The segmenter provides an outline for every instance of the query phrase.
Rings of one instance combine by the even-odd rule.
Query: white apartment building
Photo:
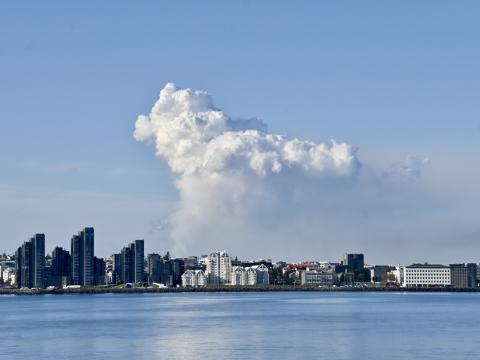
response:
[[[203,270],[186,270],[182,276],[181,275],[182,285],[184,287],[202,287],[207,285],[207,277]]]
[[[229,284],[231,279],[231,275],[232,269],[231,259],[228,253],[223,251],[221,252],[216,252],[212,253],[207,257],[206,264],[206,274],[208,279],[208,283],[214,285]]]
[[[265,265],[261,264],[262,265],[256,265],[249,267],[235,266],[232,268],[231,279],[231,285],[241,286],[248,285],[252,286],[255,285],[269,285],[269,273],[268,269]]]
[[[243,286],[247,284],[247,274],[244,267],[242,266],[234,266],[232,267],[231,280],[231,285],[238,286]]]
[[[445,287],[451,285],[450,267],[442,265],[424,264],[415,264],[399,268],[401,273],[400,277],[402,281],[401,283],[402,287]]]
[[[255,265],[249,268],[255,270],[256,276],[254,277],[253,275],[249,278],[247,273],[247,283],[250,285],[268,285],[269,283],[269,272],[268,267],[263,264],[259,264],[261,265]]]

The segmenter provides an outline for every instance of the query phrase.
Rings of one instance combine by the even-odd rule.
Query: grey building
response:
[[[112,257],[112,283],[115,284],[119,284],[122,282],[121,279],[122,274],[121,259],[121,254],[113,254]]]
[[[327,286],[332,286],[334,278],[332,270],[305,270],[301,272],[301,284],[304,285]]]
[[[144,240],[135,240],[133,244],[134,246],[134,283],[140,283],[144,281]]]
[[[71,265],[72,285],[90,286],[95,286],[94,263],[94,229],[91,227],[87,227],[78,233],[78,235],[74,235],[71,240]]]
[[[158,254],[149,254],[147,259],[148,275],[148,282],[150,283],[154,282],[163,284],[167,286],[174,286],[181,285],[181,277],[185,271],[185,264],[184,259],[171,259],[167,253],[163,258]]]
[[[153,254],[148,254],[147,259],[147,280],[149,284],[155,283],[159,283],[160,281],[160,271],[161,263],[162,259],[160,255],[155,253],[151,253]]]
[[[144,280],[144,240],[136,240],[128,246],[122,249],[120,256],[120,266],[121,271],[120,280],[121,283],[142,283]]]
[[[16,271],[16,282],[19,287],[36,288],[45,288],[45,234],[36,234],[28,241],[24,242],[22,246],[17,249],[16,254],[16,261],[15,265]]]
[[[464,264],[450,264],[450,270],[451,286],[455,288],[473,288],[477,286],[477,265],[474,263],[466,263]]]

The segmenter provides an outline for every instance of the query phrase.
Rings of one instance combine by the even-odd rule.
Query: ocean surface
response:
[[[480,359],[480,293],[368,293],[270,292],[263,293],[106,294],[90,295],[0,296],[0,359],[256,359],[266,358],[299,359]]]

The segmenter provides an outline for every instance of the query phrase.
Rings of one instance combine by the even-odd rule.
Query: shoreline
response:
[[[49,294],[56,295],[81,294],[127,294],[154,293],[158,294],[165,293],[214,293],[237,292],[330,292],[402,292],[453,293],[457,292],[464,293],[473,293],[480,292],[480,288],[419,288],[385,287],[323,287],[293,286],[277,285],[275,286],[243,286],[239,287],[231,286],[216,286],[196,288],[144,288],[140,287],[136,288],[113,288],[105,287],[66,289],[56,289],[52,290],[42,289],[0,289],[0,295],[16,295],[20,296],[45,295]]]

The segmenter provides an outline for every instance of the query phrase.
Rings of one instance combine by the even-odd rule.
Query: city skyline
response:
[[[41,255],[52,257],[59,250],[68,254],[72,267],[72,279],[79,278],[73,283],[92,284],[94,280],[84,280],[94,276],[94,259],[110,259],[114,262],[117,255],[124,262],[132,264],[131,270],[127,269],[128,277],[132,279],[138,279],[143,264],[148,269],[148,256],[153,255],[165,254],[172,259],[202,258],[214,253],[219,256],[215,266],[220,266],[223,253],[229,258],[239,258],[239,256],[226,248],[218,249],[207,249],[201,252],[178,256],[167,248],[161,249],[149,247],[149,251],[145,251],[145,239],[138,239],[124,242],[122,247],[111,249],[108,254],[103,254],[98,257],[94,249],[94,234],[96,230],[92,227],[86,227],[82,228],[77,234],[73,234],[69,242],[70,246],[66,251],[61,244],[55,244],[51,247],[51,251],[47,251],[48,247],[45,245],[47,237],[45,233],[36,233],[20,244],[16,251],[10,252],[0,248],[0,254],[17,256],[26,246],[30,246],[28,253],[32,250],[32,254],[36,253],[34,244],[40,240]],[[316,254],[291,260],[287,256],[277,258],[269,256],[264,257],[256,256],[240,256],[241,261],[254,262],[258,261],[279,262],[284,262],[292,264],[299,264],[311,262],[324,262],[345,264],[348,271],[363,265],[375,266],[381,264],[392,266],[408,264],[412,265],[431,264],[457,264],[476,263],[480,260],[456,259],[451,259],[445,262],[438,262],[420,254],[416,259],[412,259],[399,263],[388,261],[369,260],[368,262],[364,260],[365,251],[352,251],[352,249],[343,249],[343,251],[331,258]],[[81,267],[87,267],[87,272]],[[143,257],[145,264],[140,261]],[[341,259],[341,254],[345,255]],[[84,263],[88,265],[78,265]]]
[[[168,3],[119,5],[113,13],[109,4],[57,4],[47,7],[34,3],[0,4],[0,55],[4,69],[0,86],[0,163],[0,224],[4,230],[1,242],[6,251],[13,253],[28,233],[46,232],[46,248],[59,244],[68,250],[71,230],[89,224],[97,229],[101,255],[139,237],[146,240],[146,251],[165,248],[181,254],[200,253],[202,248],[225,249],[243,256],[303,258],[312,253],[331,259],[346,249],[368,253],[381,262],[421,261],[426,253],[431,261],[442,263],[458,260],[475,261],[480,251],[480,202],[478,157],[480,153],[480,111],[477,104],[480,52],[476,46],[476,2],[464,7],[429,2],[416,5],[414,12],[408,4],[365,6],[330,3],[296,4],[240,1],[224,3]],[[212,131],[217,145],[226,139],[225,132],[234,132],[234,140],[223,143],[234,156],[201,163],[218,166],[209,172],[229,180],[213,184],[176,166],[181,158],[147,144],[159,139],[134,133],[138,116],[166,118],[152,109],[160,94],[174,82],[177,90],[206,91],[210,100],[202,104],[202,111],[223,111],[226,127]],[[311,179],[325,163],[286,156],[266,139],[277,134],[299,141],[296,148],[326,146],[326,157],[335,163],[332,148],[356,160],[331,167],[333,178]],[[245,147],[248,142],[239,135],[244,129],[262,131],[261,146]],[[191,132],[168,146],[181,151],[198,134]],[[275,152],[281,156],[264,176],[262,162]],[[243,153],[241,149],[256,150],[258,157]],[[348,147],[331,147],[330,138]],[[290,162],[308,170],[290,170]],[[252,176],[252,166],[260,172]]]
[[[36,292],[78,289],[85,289],[79,291],[115,291],[134,288],[139,291],[149,291],[155,288],[170,288],[241,287],[250,286],[259,287],[272,286],[278,290],[291,286],[301,285],[308,287],[333,288],[338,286],[343,289],[355,287],[385,290],[389,288],[442,288],[446,290],[470,291],[479,287],[480,276],[480,267],[476,263],[460,262],[448,264],[414,263],[410,265],[367,264],[363,253],[346,253],[340,261],[320,261],[316,259],[303,260],[299,262],[274,261],[270,259],[254,260],[241,260],[224,251],[211,252],[207,255],[178,258],[172,257],[169,251],[163,256],[156,253],[150,253],[145,256],[145,244],[143,239],[137,239],[123,248],[120,253],[113,253],[110,257],[99,258],[94,255],[95,241],[94,228],[86,227],[71,237],[71,253],[60,247],[55,247],[50,256],[45,254],[45,234],[36,234],[22,244],[12,256],[0,256],[0,290],[11,293],[17,289],[19,294],[32,290]]]

